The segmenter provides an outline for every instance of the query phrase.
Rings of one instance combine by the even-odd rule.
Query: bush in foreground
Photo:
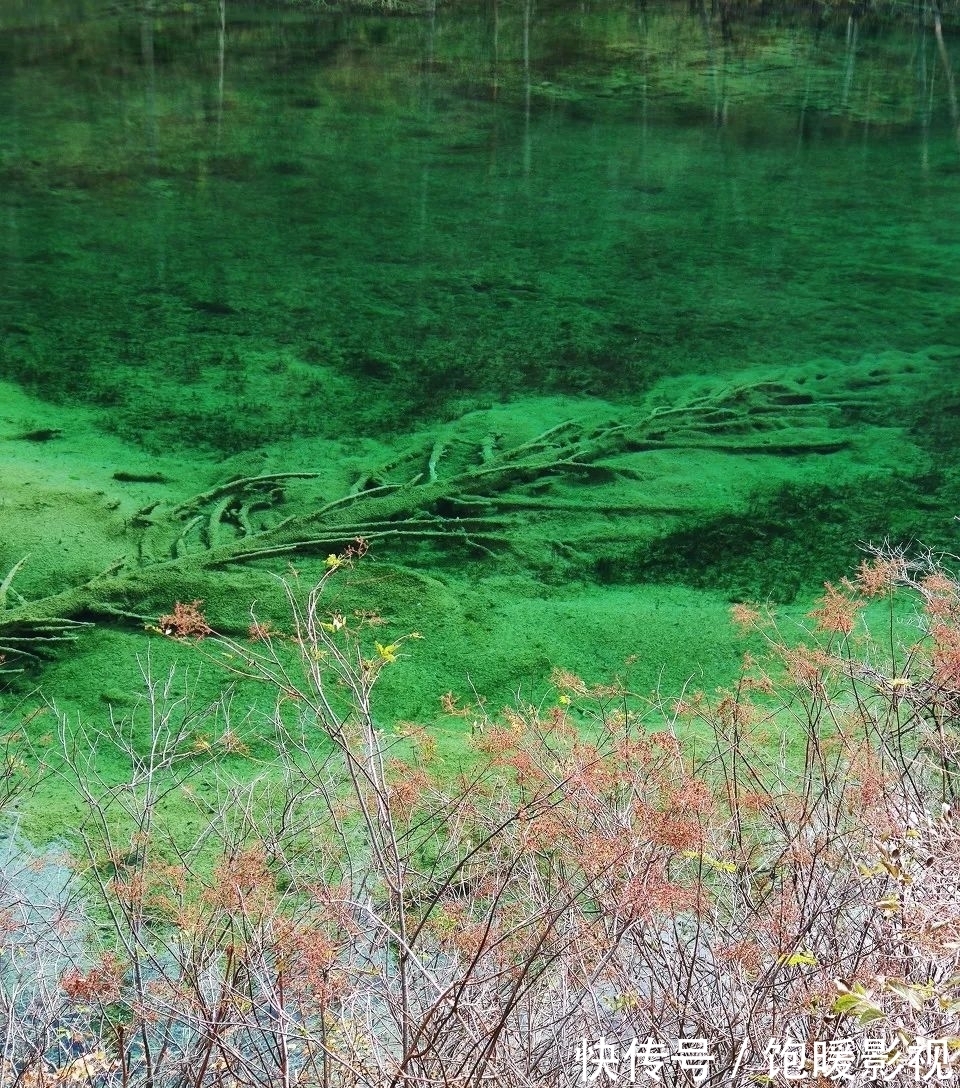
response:
[[[61,728],[64,765],[86,803],[72,879],[38,882],[6,856],[0,919],[0,1085],[127,1085],[512,1086],[659,1082],[667,1085],[940,1080],[955,1073],[960,1002],[960,841],[955,804],[960,700],[960,587],[935,559],[886,548],[873,552],[850,583],[828,587],[801,641],[783,639],[772,618],[740,605],[733,619],[762,633],[769,651],[762,662],[747,656],[737,685],[713,695],[641,698],[616,685],[591,688],[573,674],[554,673],[552,701],[491,714],[448,697],[444,709],[470,723],[472,757],[456,773],[440,766],[427,731],[411,725],[380,731],[370,704],[377,677],[403,649],[376,641],[376,616],[325,612],[323,586],[351,557],[330,558],[327,577],[302,600],[290,586],[291,627],[284,633],[254,623],[247,643],[207,637],[197,650],[231,674],[255,678],[276,691],[273,761],[213,791],[196,786],[198,770],[223,757],[245,757],[244,727],[225,701],[204,709],[150,675],[137,721],[98,732]],[[193,799],[202,830],[188,844],[163,815],[174,791]],[[98,778],[89,752],[108,741],[127,752],[130,772],[121,783]],[[882,638],[870,633],[862,614],[884,600],[891,611]],[[12,740],[3,781],[14,797],[21,772]]]

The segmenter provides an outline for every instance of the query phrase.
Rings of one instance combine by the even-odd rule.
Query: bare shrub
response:
[[[247,643],[208,636],[196,650],[233,675],[259,680],[276,692],[273,762],[251,766],[245,782],[216,772],[218,759],[248,754],[244,733],[263,724],[238,721],[227,695],[211,708],[145,669],[146,697],[132,720],[100,732],[61,728],[66,766],[86,803],[79,835],[90,938],[82,952],[64,942],[54,955],[14,912],[2,915],[35,962],[2,1007],[6,1036],[0,1084],[249,1085],[547,1086],[653,1080],[672,1085],[890,1080],[952,1074],[960,1003],[960,839],[955,798],[960,654],[960,587],[935,559],[884,548],[873,552],[853,580],[826,589],[801,640],[784,638],[762,609],[738,605],[733,619],[767,639],[764,661],[745,656],[741,678],[727,691],[641,698],[615,684],[598,688],[558,670],[549,699],[492,714],[446,695],[444,710],[471,723],[471,749],[458,769],[440,761],[428,731],[415,725],[382,730],[371,703],[377,677],[405,653],[406,641],[377,642],[374,615],[326,612],[323,585],[354,556],[331,557],[326,577],[304,597],[290,585],[291,626],[284,632],[254,622]],[[121,746],[129,765],[122,782],[105,782],[86,753],[105,743]],[[174,790],[194,801],[198,832],[187,836],[163,816]],[[888,625],[865,625],[865,610],[886,597]],[[67,1026],[78,1043],[72,1056],[56,1051],[53,1036]],[[907,625],[895,609],[905,593],[916,605]]]

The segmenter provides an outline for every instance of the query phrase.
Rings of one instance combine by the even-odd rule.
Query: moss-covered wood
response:
[[[718,451],[780,455],[836,452],[848,441],[843,429],[832,428],[838,408],[808,395],[798,383],[766,381],[703,393],[678,404],[659,404],[625,412],[617,419],[568,420],[520,442],[497,430],[495,416],[473,411],[355,481],[348,493],[321,502],[311,490],[319,474],[301,470],[233,478],[174,506],[146,505],[131,522],[129,554],[97,576],[36,599],[24,600],[16,591],[17,562],[0,585],[0,650],[8,669],[24,658],[53,650],[76,635],[79,624],[104,618],[141,617],[140,602],[190,575],[256,560],[338,552],[358,538],[377,545],[413,540],[440,549],[456,545],[483,554],[517,547],[531,520],[578,511],[617,519],[616,534],[642,532],[642,515],[682,514],[668,493],[652,503],[649,488],[629,487],[645,476],[644,456],[665,451]],[[628,484],[610,496],[610,482]]]

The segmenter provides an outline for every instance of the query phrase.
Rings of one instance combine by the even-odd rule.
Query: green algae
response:
[[[868,20],[819,27],[786,18],[722,29],[679,8],[464,9],[421,20],[231,10],[225,39],[207,13],[99,16],[65,4],[55,32],[37,7],[0,14],[6,76],[0,88],[0,257],[9,289],[0,303],[1,574],[23,560],[10,589],[30,602],[95,576],[136,551],[144,509],[168,509],[232,477],[295,471],[316,473],[315,502],[331,501],[410,450],[439,448],[468,466],[491,434],[542,430],[566,418],[630,418],[651,403],[669,407],[704,390],[792,381],[804,417],[801,438],[760,450],[747,420],[750,442],[625,451],[608,473],[545,481],[539,513],[511,521],[510,547],[489,551],[423,539],[379,544],[357,569],[343,607],[380,609],[392,637],[414,629],[426,636],[382,682],[382,718],[430,722],[453,753],[463,725],[438,713],[441,694],[478,692],[499,703],[546,698],[554,664],[598,682],[627,674],[637,690],[680,688],[693,675],[710,687],[733,675],[739,652],[724,617],[731,600],[768,598],[805,608],[822,581],[849,572],[859,542],[888,536],[953,549],[957,497],[955,377],[960,350],[956,303],[958,161],[951,33]],[[284,622],[279,563],[169,574],[123,605],[127,612],[13,682],[94,720],[125,708],[148,647],[156,667],[186,667],[196,652],[143,630],[176,601],[200,599],[216,627],[242,634],[255,601],[258,617]],[[304,583],[322,571],[322,558],[290,557]],[[202,692],[214,698],[221,678],[205,670]],[[305,509],[311,497],[291,489],[286,501]],[[264,711],[270,693],[243,696]]]

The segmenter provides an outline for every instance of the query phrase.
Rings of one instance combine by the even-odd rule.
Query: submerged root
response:
[[[561,421],[530,437],[500,433],[506,413],[473,412],[446,426],[425,443],[366,473],[345,493],[333,498],[317,496],[317,472],[282,472],[231,479],[165,510],[158,502],[144,508],[129,525],[137,535],[131,554],[91,581],[34,601],[25,601],[11,586],[27,557],[14,564],[0,583],[0,659],[14,665],[46,656],[75,639],[86,624],[73,616],[136,616],[137,603],[166,582],[230,565],[275,557],[340,551],[358,537],[370,542],[421,542],[437,548],[458,547],[488,557],[530,542],[530,527],[545,516],[578,513],[618,519],[615,527],[591,526],[594,542],[608,532],[612,541],[638,532],[639,517],[682,514],[652,488],[640,493],[637,457],[676,450],[793,455],[836,451],[848,442],[844,432],[824,426],[824,417],[836,421],[837,409],[822,400],[818,404],[788,381],[762,381],[698,393],[677,404],[654,404],[621,418]],[[631,489],[619,493],[599,490],[619,483]],[[561,482],[568,493],[555,493]]]
[[[14,579],[29,557],[29,555],[25,555],[10,569],[0,584],[0,610],[6,609],[8,595],[12,592],[11,587]]]
[[[74,642],[83,629],[92,626],[89,622],[65,618],[32,621],[21,619],[6,623],[0,616],[0,672],[23,671],[19,668],[9,669],[9,662],[35,661],[52,658],[64,643]]]

